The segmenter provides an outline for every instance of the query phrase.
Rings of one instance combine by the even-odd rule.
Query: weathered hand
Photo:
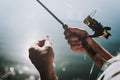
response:
[[[39,63],[37,64],[51,63],[53,63],[54,55],[53,48],[52,50],[52,45],[48,38],[47,38],[40,40],[32,45],[29,50],[29,57],[34,65],[35,64],[36,64],[37,61]]]
[[[72,28],[68,27],[69,28],[65,29],[64,36],[65,34],[65,39],[69,41],[68,42],[70,45],[72,50],[75,51],[80,52],[84,52],[95,62],[98,67],[101,67],[106,61],[112,57],[112,55],[100,45],[94,40],[90,37],[88,37],[88,33],[84,30],[76,28]]]
[[[78,52],[86,52],[86,50],[83,46],[82,40],[86,38],[88,34],[85,30],[80,29],[76,28],[70,28],[70,27],[66,29],[64,33],[66,41],[67,40],[68,40],[68,44],[70,44],[72,50]]]
[[[31,61],[37,69],[39,71],[41,78],[41,80],[57,80],[57,78],[54,72],[53,62],[54,58],[54,54],[53,50],[52,45],[48,38],[46,38],[41,40],[40,40],[32,45],[29,50],[29,57]]]

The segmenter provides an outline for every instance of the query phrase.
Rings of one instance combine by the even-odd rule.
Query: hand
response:
[[[54,72],[53,62],[54,58],[54,54],[51,42],[49,41],[48,36],[47,38],[40,40],[32,45],[29,50],[29,57],[31,61],[37,69],[39,71],[41,78],[41,80],[57,80],[57,77]]]
[[[41,40],[40,40],[32,45],[30,49],[29,50],[29,57],[31,61],[39,71],[40,69],[44,64],[45,68],[47,65],[52,65],[53,63],[54,57],[54,53],[52,47],[52,45],[48,38],[46,38]]]
[[[53,63],[54,55],[53,48],[52,50],[52,45],[48,38],[47,38],[40,40],[32,45],[30,49],[29,50],[29,58],[31,59],[32,63],[36,65],[37,63],[35,62],[38,62],[38,64],[51,63]]]
[[[68,40],[68,44],[70,45],[72,50],[78,52],[86,52],[87,51],[83,46],[82,40],[83,40],[87,37],[88,33],[84,30],[81,29],[68,27],[69,28],[65,29],[64,36],[65,34],[65,39]]]
[[[65,34],[65,39],[68,40],[68,44],[70,44],[71,48],[73,51],[82,52],[86,53],[96,64],[98,67],[102,67],[103,64],[108,60],[113,57],[110,53],[106,50],[93,39],[90,37],[88,37],[88,33],[84,30],[76,28],[73,28],[67,27],[67,29],[65,29],[64,36]],[[89,48],[88,46],[89,44]]]

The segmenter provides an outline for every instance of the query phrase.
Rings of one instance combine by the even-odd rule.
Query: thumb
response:
[[[47,53],[49,48],[52,48],[52,44],[50,40],[49,41],[49,36],[46,36],[44,45],[41,47],[39,47],[39,49],[41,52],[41,54],[46,54]]]
[[[49,41],[49,36],[46,36],[45,41],[45,45],[43,45],[47,48],[48,47],[52,47],[52,44],[50,40]]]

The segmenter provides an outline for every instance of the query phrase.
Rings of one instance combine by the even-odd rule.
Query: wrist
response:
[[[38,70],[40,74],[41,80],[57,80],[56,76],[54,72],[54,70],[53,63],[49,63],[45,64],[47,63],[43,63],[39,65],[41,66],[38,68]]]

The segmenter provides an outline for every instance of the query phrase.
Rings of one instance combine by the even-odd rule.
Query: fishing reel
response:
[[[101,37],[105,37],[106,39],[110,38],[108,37],[112,35],[107,31],[111,30],[111,28],[107,26],[103,27],[103,25],[97,21],[97,20],[93,18],[89,15],[84,19],[83,23],[87,25],[88,27],[94,31],[94,34],[92,35],[87,36],[90,37],[96,37],[100,38]]]

